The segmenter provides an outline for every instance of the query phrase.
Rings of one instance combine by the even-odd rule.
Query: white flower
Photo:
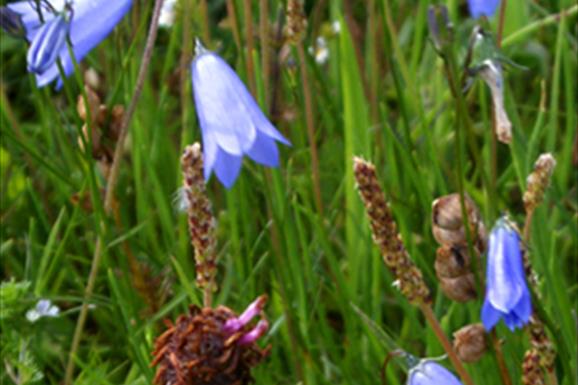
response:
[[[161,13],[159,19],[159,25],[162,27],[170,27],[174,24],[175,16],[175,6],[178,0],[165,0],[161,9]]]
[[[34,323],[39,319],[43,317],[55,317],[59,315],[60,309],[56,305],[52,305],[51,300],[42,299],[36,304],[35,308],[31,309],[26,313],[26,317],[29,322]]]

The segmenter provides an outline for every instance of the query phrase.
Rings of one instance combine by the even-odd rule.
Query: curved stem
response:
[[[301,79],[303,87],[307,132],[311,155],[314,195],[316,207],[319,214],[323,215],[323,208],[321,196],[319,169],[319,160],[315,136],[311,91],[307,75],[306,61],[306,57],[302,41],[296,44],[300,67]]]
[[[163,0],[156,0],[147,39],[146,44],[133,95],[129,105],[123,117],[113,159],[113,161],[107,181],[104,203],[105,213],[110,214],[114,203],[114,192],[118,177],[124,148],[124,144],[128,133],[128,128],[143,88],[144,82],[152,56],[153,47],[155,42],[158,28],[158,22]],[[88,313],[88,302],[93,293],[99,268],[103,254],[103,246],[106,227],[104,219],[100,224],[100,236],[97,238],[90,272],[84,295],[83,302],[77,322],[72,342],[65,374],[64,385],[71,385],[74,372],[74,362]]]
[[[474,382],[458,357],[449,340],[443,331],[430,305],[424,304],[420,304],[419,307],[433,330],[444,349],[449,359],[458,373],[465,385],[474,385]]]

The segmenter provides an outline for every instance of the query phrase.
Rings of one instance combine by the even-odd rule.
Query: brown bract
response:
[[[249,325],[233,334],[228,334],[223,331],[226,321],[236,317],[235,313],[227,307],[220,306],[215,309],[191,306],[189,314],[179,316],[175,323],[165,320],[168,330],[156,339],[153,353],[154,358],[150,366],[157,366],[157,371],[153,383],[157,385],[243,385],[252,383],[250,369],[258,364],[269,352],[269,348],[261,349],[255,344],[239,344],[239,339],[250,329]]]

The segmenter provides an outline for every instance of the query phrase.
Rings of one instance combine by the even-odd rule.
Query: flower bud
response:
[[[461,245],[467,245],[467,240],[459,194],[455,193],[438,198],[432,203],[432,232],[434,237],[439,244],[448,246]],[[479,252],[483,252],[485,245],[486,233],[478,208],[468,195],[465,195],[464,202],[473,242]]]
[[[459,358],[464,362],[472,363],[478,361],[483,355],[487,349],[485,334],[485,330],[482,324],[478,323],[477,324],[473,324],[463,327],[453,334],[454,338],[453,344]]]
[[[451,44],[453,37],[453,26],[449,17],[448,8],[444,5],[439,6],[430,6],[428,9],[428,13],[427,18],[429,33],[435,48],[438,52],[442,52],[445,47]]]
[[[477,296],[475,285],[475,279],[473,273],[469,273],[455,278],[440,277],[440,285],[441,289],[448,298],[458,302],[466,302],[476,298]]]
[[[64,14],[59,14],[42,25],[32,41],[27,55],[28,71],[41,75],[54,64],[66,42],[69,28],[69,24]]]

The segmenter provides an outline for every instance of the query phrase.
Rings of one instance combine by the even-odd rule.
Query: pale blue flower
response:
[[[500,3],[500,0],[468,0],[468,4],[470,13],[472,17],[476,19],[482,16],[490,17],[494,15]]]
[[[271,123],[260,109],[256,101],[231,67],[215,53],[208,51],[198,44],[196,56],[191,64],[193,91],[197,114],[202,134],[205,179],[209,178],[213,170],[225,187],[230,188],[238,176],[244,154],[264,166],[277,167],[279,163],[279,154],[276,141],[290,146],[290,143]]]
[[[58,56],[58,54],[65,45],[68,34],[69,25],[65,15],[59,15],[48,21],[41,26],[30,46],[27,56],[28,71],[40,75],[46,71],[50,66],[54,64]]]
[[[520,246],[520,237],[516,230],[509,224],[507,218],[500,218],[490,234],[487,261],[486,294],[481,314],[481,318],[485,328],[490,331],[502,318],[510,330],[521,327],[528,322],[532,313],[531,298],[526,282]]]
[[[43,317],[55,317],[59,315],[60,310],[57,306],[53,305],[50,300],[42,299],[36,304],[35,308],[31,309],[26,313],[26,317],[28,321],[32,323],[38,320]]]
[[[431,359],[423,359],[415,366],[409,370],[407,385],[462,385],[459,379],[447,369],[433,360]]]
[[[46,26],[57,22],[53,20],[60,18],[69,18],[68,35],[76,60],[80,61],[113,30],[116,25],[128,11],[132,4],[132,0],[75,0],[71,2],[63,0],[35,1],[26,0],[10,3],[6,7],[20,15],[20,19],[26,30],[26,38],[33,48],[44,47],[46,50],[40,50],[43,60],[38,60],[42,65],[38,67],[29,65],[29,69],[35,73],[38,87],[42,87],[60,78],[60,75],[56,59],[60,58],[65,75],[69,76],[74,70],[74,64],[70,57],[67,44],[56,44],[61,40],[42,41],[48,37],[54,38],[54,34],[47,34]],[[48,48],[52,48],[55,52],[48,53]],[[41,5],[37,10],[37,3]],[[50,63],[48,59],[53,59]]]

